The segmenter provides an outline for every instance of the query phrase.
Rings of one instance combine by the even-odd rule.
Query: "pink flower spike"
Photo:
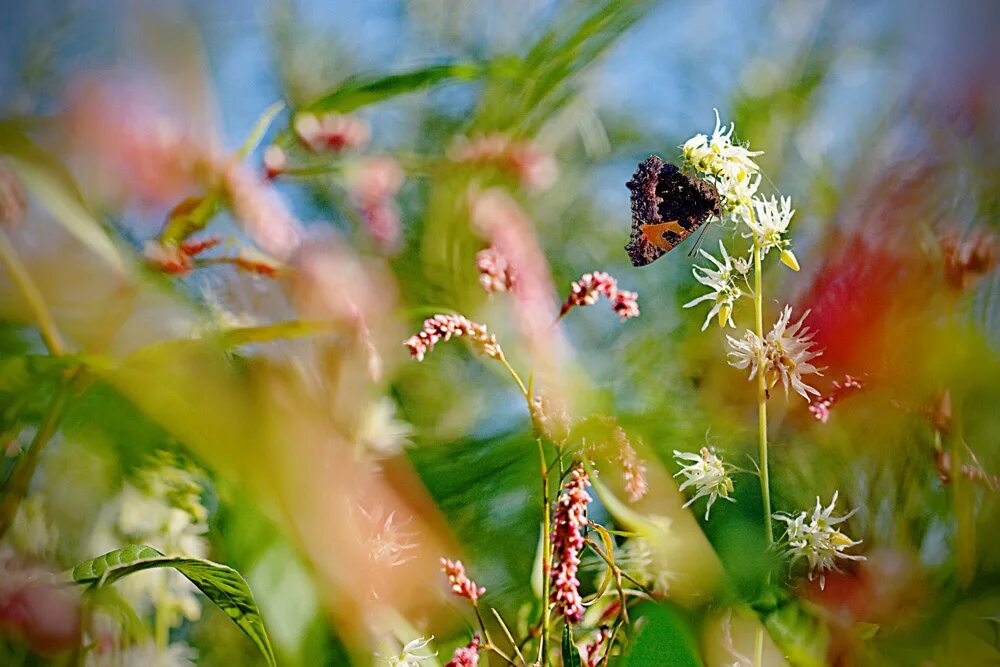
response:
[[[466,575],[464,566],[460,560],[452,561],[441,557],[440,562],[443,571],[448,577],[452,592],[457,596],[466,598],[475,603],[481,595],[485,593],[485,587],[480,587]]]
[[[409,349],[411,355],[415,360],[422,361],[426,353],[433,349],[437,342],[442,340],[446,342],[454,337],[465,336],[476,350],[487,357],[494,359],[499,359],[503,358],[502,352],[494,336],[490,334],[484,325],[471,321],[460,315],[438,314],[424,321],[422,330],[404,341],[403,345]]]
[[[639,316],[639,310],[637,302],[637,293],[618,289],[617,280],[607,273],[598,271],[584,274],[581,278],[571,284],[571,290],[560,311],[561,317],[577,306],[586,306],[595,304],[601,295],[605,296],[610,302],[614,311],[622,321]]]
[[[451,660],[444,667],[477,667],[479,663],[479,656],[481,648],[481,640],[477,633],[467,646],[457,648],[454,652]]]
[[[563,615],[567,623],[577,623],[581,621],[585,611],[579,589],[577,574],[580,562],[580,553],[585,543],[582,528],[587,525],[587,505],[593,500],[586,490],[590,484],[589,477],[582,464],[577,464],[571,471],[564,485],[553,516],[552,548],[553,564],[550,574],[552,585],[551,601],[555,604],[557,612]]]

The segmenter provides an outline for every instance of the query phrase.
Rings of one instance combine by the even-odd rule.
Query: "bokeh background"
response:
[[[680,508],[672,451],[714,446],[737,465],[752,470],[756,431],[753,387],[724,361],[724,334],[680,306],[699,293],[685,249],[640,270],[623,253],[631,218],[625,181],[649,153],[674,161],[688,136],[713,129],[715,108],[761,156],[767,187],[795,201],[793,237],[802,272],[776,267],[764,276],[770,316],[786,302],[810,313],[826,370],[816,386],[826,395],[848,374],[864,383],[819,421],[798,398],[772,400],[772,474],[775,507],[791,511],[837,492],[857,513],[847,525],[869,559],[826,584],[790,586],[810,616],[786,621],[792,647],[769,648],[776,664],[857,664],[1000,664],[1000,546],[996,542],[1000,419],[1000,308],[995,271],[1000,191],[999,5],[989,2],[755,2],[331,1],[233,2],[38,2],[5,4],[0,33],[0,142],[28,206],[8,232],[51,309],[70,358],[51,358],[11,280],[0,274],[0,395],[7,476],[40,424],[66,368],[86,356],[92,380],[71,397],[58,433],[44,452],[25,504],[3,549],[49,570],[62,570],[141,533],[126,508],[148,517],[158,469],[193,471],[196,548],[247,575],[282,664],[370,664],[416,635],[436,635],[441,656],[467,640],[467,613],[448,600],[436,557],[460,555],[502,613],[516,619],[533,605],[531,575],[538,544],[536,466],[528,411],[508,377],[458,345],[443,347],[416,364],[399,343],[436,310],[456,310],[491,327],[518,371],[534,370],[578,415],[614,414],[647,460],[653,492],[635,510],[674,522],[653,568],[668,580],[669,619],[648,623],[664,636],[682,636],[709,665],[733,664],[721,645],[718,616],[729,600],[753,605],[766,567],[757,481],[738,475],[734,503],[715,508],[710,521]],[[264,147],[288,141],[294,113],[349,82],[444,63],[475,63],[477,72],[357,101],[348,112],[370,125],[371,139],[356,152],[259,184]],[[178,276],[144,265],[144,249],[178,201],[219,184],[229,195],[208,228],[233,253],[259,249],[293,271],[276,277],[222,262]],[[207,606],[172,626],[173,660],[253,665],[255,650],[219,611]],[[531,142],[558,167],[537,184],[449,158],[454,139],[484,132]],[[481,291],[474,256],[488,241],[505,235],[526,251],[539,280],[525,303]],[[591,270],[606,270],[638,295],[642,316],[622,324],[604,308],[583,308],[549,329],[572,280]],[[398,182],[383,203],[400,236],[386,245],[366,219],[363,188],[381,177]],[[1,623],[4,664],[44,662],[17,622]],[[240,167],[219,166],[241,147],[267,107],[279,99],[287,105]],[[274,220],[289,221],[325,243],[292,254]],[[652,629],[633,664],[670,664],[671,642],[657,644]],[[753,613],[734,627],[737,649],[751,654]],[[718,596],[716,576],[691,564],[716,557],[728,582]],[[720,227],[705,234],[706,249],[734,235]]]

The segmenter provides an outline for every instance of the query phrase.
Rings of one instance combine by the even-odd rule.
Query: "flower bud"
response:
[[[781,251],[780,258],[781,262],[796,272],[800,270],[799,264],[793,252],[788,249],[784,249]]]

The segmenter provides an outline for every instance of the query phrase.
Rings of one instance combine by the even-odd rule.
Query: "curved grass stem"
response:
[[[56,326],[53,318],[40,291],[21,260],[15,248],[4,231],[0,228],[0,261],[7,269],[16,286],[24,298],[40,331],[43,340],[50,353],[57,356],[63,355],[66,349],[65,344]]]

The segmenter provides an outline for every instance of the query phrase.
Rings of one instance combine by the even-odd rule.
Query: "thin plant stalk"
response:
[[[766,539],[769,548],[774,542],[771,512],[767,433],[767,393],[765,367],[764,348],[761,343],[758,354],[757,392],[758,414],[758,441],[759,475],[761,487]],[[759,236],[755,231],[753,237],[754,281],[754,300],[755,332],[759,340],[764,343],[761,256],[761,248]],[[760,624],[756,631],[755,642],[754,667],[763,667],[764,627]],[[765,583],[769,583],[770,576],[768,575]],[[749,213],[753,216],[752,206]]]
[[[24,298],[40,331],[43,340],[50,353],[56,356],[64,355],[66,347],[40,291],[21,260],[15,248],[4,231],[0,228],[0,261],[6,267],[16,286]]]
[[[71,396],[84,371],[78,369],[71,372],[56,390],[49,405],[49,407],[26,452],[18,462],[4,490],[0,503],[0,537],[2,537],[11,524],[21,501],[27,493],[42,450],[56,432]]]
[[[536,438],[540,460],[542,491],[543,519],[542,578],[542,623],[539,650],[540,661],[543,667],[549,663],[548,647],[548,639],[551,621],[549,599],[550,595],[551,549],[551,522],[549,498],[549,467],[547,463],[541,438]]]

